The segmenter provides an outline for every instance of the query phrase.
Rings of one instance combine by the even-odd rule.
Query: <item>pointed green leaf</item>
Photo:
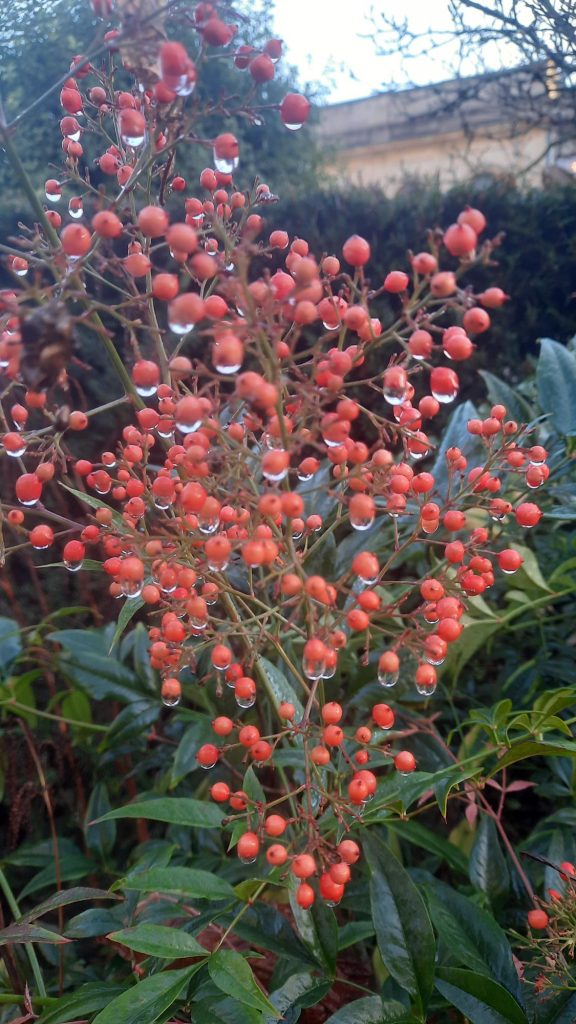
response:
[[[543,412],[548,413],[557,432],[562,435],[571,435],[576,433],[576,358],[565,346],[549,338],[543,338],[541,342],[541,346],[536,375],[539,402]]]
[[[166,972],[150,976],[110,1001],[94,1019],[93,1024],[153,1024],[160,1017],[178,1000],[186,986],[200,965],[195,965],[184,969]]]
[[[220,827],[224,814],[222,810],[208,803],[191,798],[177,797],[167,797],[140,801],[113,810],[95,820],[94,824],[104,821],[122,818],[139,818],[163,822],[185,827],[198,828],[216,828]]]
[[[457,968],[438,968],[435,986],[448,1002],[459,1010],[469,1020],[470,1024],[528,1024],[527,1018],[523,1010],[509,992],[499,984],[486,976],[478,975],[474,971]]]
[[[427,909],[418,890],[405,869],[386,845],[372,835],[362,842],[370,872],[370,898],[372,914],[380,953],[386,967],[392,976],[413,998],[423,1012],[426,1008],[433,986],[435,950],[435,939]]]
[[[119,943],[135,951],[151,956],[160,958],[175,959],[199,956],[210,956],[209,951],[202,947],[193,937],[183,930],[155,924],[148,924],[142,923],[133,927],[110,933],[107,937],[112,941]]]
[[[35,942],[44,942],[56,944],[66,943],[70,940],[57,933],[45,928],[25,923],[16,923],[0,930],[0,945],[5,945]]]
[[[208,970],[214,984],[223,992],[246,1005],[255,1009],[271,1014],[275,1017],[280,1017],[275,1008],[257,985],[251,968],[244,956],[236,951],[220,949],[209,958],[208,965]]]
[[[67,1024],[67,1022],[86,1018],[106,1006],[125,990],[125,986],[113,985],[106,981],[88,983],[58,999],[54,1000],[38,1019],[37,1024]]]
[[[469,870],[470,879],[474,885],[484,893],[491,902],[496,902],[506,896],[510,887],[510,877],[507,863],[499,843],[495,825],[492,819],[485,815],[480,819],[473,847],[470,855]]]
[[[326,1024],[382,1024],[383,1019],[382,1015],[383,1011],[382,1005],[382,1001],[379,996],[367,996],[353,1001],[333,1014],[327,1019]]]
[[[208,899],[219,900],[236,898],[234,890],[226,880],[209,872],[182,867],[169,867],[165,868],[154,868],[127,877],[115,883],[113,887],[142,892],[154,892],[182,894],[195,899]]]
[[[122,898],[105,890],[88,887],[73,887],[55,894],[35,907],[20,918],[20,922],[31,921],[64,906],[79,902],[101,900],[118,900]]]

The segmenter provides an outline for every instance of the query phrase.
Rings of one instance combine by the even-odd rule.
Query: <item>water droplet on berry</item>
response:
[[[162,703],[167,707],[175,707],[180,703],[181,699],[181,695],[168,695],[162,697]]]
[[[142,592],[143,582],[136,580],[123,580],[121,584],[121,590],[123,595],[128,599],[134,599],[139,598]]]
[[[294,123],[283,122],[284,126],[291,131],[296,131],[302,128],[303,122],[298,123],[294,122]],[[332,903],[328,905],[333,905]]]
[[[406,400],[407,392],[407,388],[403,387],[385,386],[383,389],[383,397],[391,406],[397,406],[401,404]]]
[[[378,681],[380,685],[386,688],[390,688],[394,686],[398,682],[399,676],[399,672],[385,672],[378,671]]]
[[[61,191],[56,192],[52,192],[48,190],[45,190],[45,195],[47,200],[54,203],[59,202],[62,196]]]
[[[256,695],[254,694],[247,697],[240,697],[236,696],[236,702],[238,706],[244,709],[250,708],[255,704],[256,700]]]
[[[138,148],[144,143],[146,136],[145,132],[141,132],[136,134],[121,133],[121,137],[122,141],[126,146],[130,146],[134,148]]]
[[[362,531],[368,530],[374,524],[374,515],[357,516],[350,515],[350,524],[355,530]]]
[[[157,393],[157,385],[145,386],[140,385],[136,385],[135,389],[138,395],[142,397],[151,397]]]
[[[70,216],[74,219],[80,219],[83,215],[83,202],[81,198],[77,197],[73,197],[69,202],[68,207],[68,211]]]
[[[177,335],[182,336],[190,332],[194,325],[192,321],[185,323],[168,319],[168,325],[171,331]]]
[[[186,434],[194,432],[198,430],[202,423],[202,419],[200,418],[193,421],[176,421],[176,427],[181,433]]]
[[[245,865],[249,865],[254,863],[257,859],[257,855],[252,857],[239,857],[240,862]]]
[[[236,170],[239,164],[239,157],[226,157],[218,156],[215,147],[213,150],[213,161],[216,170],[224,174],[231,174],[235,170]]]
[[[241,362],[235,364],[223,363],[215,362],[215,368],[217,372],[223,375],[230,375],[236,373],[240,368],[242,364]]]
[[[455,387],[449,390],[437,391],[432,388],[431,395],[441,404],[451,404],[457,396],[459,388]]]
[[[83,559],[68,559],[64,558],[63,562],[68,571],[72,572],[76,572],[80,570],[83,563]]]
[[[21,456],[26,450],[26,444],[22,441],[22,446],[17,449],[8,450],[10,449],[5,449],[6,454],[10,457],[16,458]]]
[[[435,692],[437,683],[433,682],[428,683],[416,683],[416,689],[419,695],[429,697]]]

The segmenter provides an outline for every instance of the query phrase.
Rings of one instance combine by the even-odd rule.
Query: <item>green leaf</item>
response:
[[[535,1024],[573,1024],[576,1019],[576,991],[565,990],[554,998],[545,997],[541,1005],[538,1006],[535,1020]]]
[[[453,868],[464,875],[468,875],[468,860],[459,848],[439,835],[415,821],[405,821],[392,818],[385,823],[388,828],[397,834],[400,839],[424,849],[445,861]]]
[[[95,819],[100,819],[109,812],[111,808],[106,784],[102,782],[96,784],[90,796],[87,807],[84,826],[85,840],[87,848],[96,852],[101,857],[105,857],[113,848],[116,837],[116,824],[111,821],[100,821],[97,825],[93,823]]]
[[[353,1001],[333,1014],[327,1019],[326,1024],[382,1024],[383,1016],[382,1000],[377,996],[368,996]]]
[[[27,943],[30,942],[44,942],[56,944],[66,943],[70,940],[57,933],[39,926],[31,925],[27,923],[16,923],[0,930],[0,945]]]
[[[276,1009],[263,993],[256,982],[251,968],[244,956],[236,951],[220,949],[209,958],[208,965],[208,970],[214,984],[223,992],[250,1007],[271,1014],[275,1017],[279,1017]]]
[[[457,968],[438,968],[435,984],[437,988],[447,1001],[458,1009],[469,1020],[470,1024],[528,1024],[527,1018],[523,1010],[509,992],[499,984],[486,976],[478,975],[474,971]]]
[[[83,491],[77,490],[61,482],[60,486],[73,495],[80,501],[92,508],[96,510],[101,509],[106,509],[112,513],[112,523],[124,533],[126,532],[126,524],[120,514],[100,499],[88,494]]]
[[[246,770],[242,784],[242,789],[252,801],[266,805],[266,796],[251,764]]]
[[[148,977],[112,1000],[94,1019],[93,1024],[152,1024],[160,1017],[175,1003],[200,965],[196,965],[184,969],[165,972]]]
[[[161,703],[157,700],[144,699],[140,698],[132,701],[120,711],[109,728],[102,744],[102,749],[109,749],[113,747],[118,747],[135,737],[142,739],[148,731],[149,727],[157,721],[161,712]]]
[[[262,670],[264,685],[275,709],[277,712],[281,702],[291,702],[296,709],[297,714],[296,716],[297,720],[302,717],[304,710],[302,705],[290,684],[281,671],[273,664],[265,658],[258,658],[258,664]]]
[[[0,676],[5,678],[9,667],[22,651],[21,633],[18,624],[13,620],[6,617],[0,617]]]
[[[490,773],[489,777],[496,775],[505,767],[527,758],[539,756],[546,757],[550,756],[563,757],[576,757],[576,742],[563,741],[547,742],[540,742],[533,740],[524,740],[514,745],[500,758]]]
[[[145,604],[144,600],[140,597],[127,598],[121,608],[112,640],[110,644],[108,653],[111,654],[114,647],[117,643],[127,627],[129,623],[134,616]]]
[[[557,432],[561,435],[571,435],[576,433],[576,360],[570,351],[563,345],[549,338],[543,338],[541,342],[541,346],[536,375],[539,403],[543,412],[550,414],[551,420]]]
[[[530,405],[517,390],[511,387],[494,374],[484,370],[478,370],[486,385],[488,396],[492,404],[502,404],[506,407],[508,416],[520,423],[533,420],[534,414]]]
[[[59,875],[61,881],[69,881],[83,878],[92,872],[95,864],[79,853],[73,853],[60,858]],[[57,880],[56,871],[56,863],[52,861],[32,878],[22,890],[19,895],[19,900],[44,888],[54,886]]]
[[[74,887],[57,893],[20,917],[20,922],[31,921],[64,906],[79,902],[104,899],[109,900],[118,900],[122,898],[105,890],[88,887]]]
[[[95,820],[94,824],[104,821],[122,818],[138,818],[163,822],[185,827],[198,828],[219,828],[225,813],[222,810],[208,803],[190,798],[176,797],[162,797],[133,803],[113,810]]]
[[[119,943],[135,951],[151,956],[161,958],[174,959],[198,956],[210,956],[209,951],[204,948],[190,935],[185,931],[178,929],[155,924],[148,924],[142,923],[133,927],[110,933],[107,937],[112,941]]]
[[[470,435],[467,429],[468,420],[479,417],[477,410],[472,402],[468,400],[456,408],[451,417],[444,433],[442,442],[438,449],[434,463],[430,470],[435,479],[437,491],[443,496],[446,494],[448,486],[448,469],[446,459],[446,453],[450,447],[458,446],[468,460],[470,468],[483,464],[485,457],[483,449],[477,437]]]
[[[109,934],[122,923],[120,917],[112,911],[104,908],[93,908],[80,913],[69,920],[64,930],[66,936],[73,939],[91,938]]]
[[[208,899],[219,900],[236,898],[234,890],[226,880],[210,872],[182,867],[170,867],[166,868],[155,868],[131,875],[115,883],[113,887],[142,892],[154,892],[182,894],[195,899]]]
[[[302,940],[313,955],[315,960],[319,964],[332,975],[334,974],[338,947],[338,931],[335,916],[331,910],[323,904],[315,903],[310,910],[305,910],[299,906],[296,897],[297,883],[294,879],[290,891],[290,902],[293,915],[298,932]]]
[[[38,1019],[37,1024],[66,1024],[66,1022],[83,1019],[100,1010],[125,991],[125,986],[112,985],[107,980],[85,984],[75,991],[67,994],[51,1003],[50,1007],[44,1011]]]
[[[409,875],[387,846],[372,835],[364,840],[363,845],[370,872],[370,901],[379,949],[386,968],[399,985],[411,995],[424,1013],[433,987],[435,949],[435,939],[427,909],[419,892]]]
[[[470,857],[469,868],[469,874],[471,882],[486,895],[491,902],[497,902],[507,895],[510,888],[510,877],[507,863],[499,843],[495,825],[492,819],[484,814],[480,820]]]
[[[472,969],[493,978],[509,990],[515,998],[520,999],[520,983],[513,959],[511,947],[505,934],[493,917],[451,886],[445,884],[433,878],[425,887],[431,917],[437,933],[441,937],[450,957]]]

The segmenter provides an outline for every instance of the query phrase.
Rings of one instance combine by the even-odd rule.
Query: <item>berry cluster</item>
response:
[[[212,162],[194,186],[175,171],[182,139],[191,140],[197,112],[189,102],[208,47],[222,47],[256,85],[270,80],[282,46],[271,39],[262,52],[233,48],[234,28],[218,16],[217,5],[199,3],[194,11],[200,45],[193,59],[177,41],[160,45],[154,86],[135,80],[132,91],[115,91],[111,72],[77,58],[61,94],[64,173],[45,182],[49,210],[24,240],[27,257],[12,253],[6,262],[20,283],[1,297],[0,363],[3,375],[4,452],[21,467],[6,515],[18,538],[40,551],[56,544],[68,571],[79,571],[88,549],[109,577],[109,594],[149,613],[150,655],[166,706],[178,705],[184,684],[209,686],[223,702],[229,686],[238,708],[236,719],[223,714],[212,722],[216,741],[200,746],[197,763],[222,773],[209,792],[217,803],[230,803],[239,858],[250,863],[268,838],[267,861],[277,867],[289,862],[303,908],[314,902],[313,874],[323,899],[338,903],[361,851],[352,839],[341,839],[376,791],[379,771],[388,764],[404,775],[417,768],[413,754],[388,742],[396,713],[386,702],[372,705],[369,722],[358,723],[329,693],[344,654],[374,668],[374,677],[387,691],[408,674],[422,699],[434,694],[438,668],[463,630],[468,602],[493,585],[496,568],[511,574],[523,563],[519,551],[502,545],[502,524],[512,514],[520,527],[534,527],[542,513],[524,494],[547,480],[546,454],[499,404],[467,426],[476,451],[472,461],[456,446],[435,462],[439,439],[433,421],[458,395],[460,383],[454,365],[469,358],[505,295],[497,286],[477,294],[465,279],[478,263],[488,264],[496,242],[479,240],[487,225],[481,212],[467,207],[447,230],[431,236],[431,247],[377,283],[369,278],[370,243],[356,234],[343,243],[341,255],[313,255],[306,241],[278,228],[266,236],[263,209],[275,198],[263,182],[241,191],[235,183],[241,147],[230,131],[196,143],[211,150]],[[25,339],[37,302],[56,320],[67,314],[97,334],[119,374],[133,416],[112,451],[95,451],[92,459],[74,457],[74,438],[115,403],[91,410],[65,408],[67,351],[39,351],[42,379],[32,375]],[[280,749],[300,750],[303,767],[279,798],[255,800],[228,783],[230,760],[262,767],[266,786]],[[92,512],[82,523],[51,510],[51,479],[60,477],[85,499]],[[119,188],[92,185],[80,138],[85,131],[105,141],[98,170]],[[287,128],[299,128],[310,112],[306,98],[290,93],[279,107]],[[428,549],[429,572],[405,578],[405,555],[416,543]],[[295,697],[280,696],[270,682],[270,660],[281,665]],[[263,729],[270,715],[240,717],[261,695],[271,705],[278,728]],[[108,323],[130,341],[131,371],[125,370]],[[105,304],[92,295],[92,283],[104,279],[108,290]],[[69,191],[67,224],[55,207]],[[122,54],[121,37],[109,33],[109,46]],[[35,283],[24,287],[29,266]],[[275,809],[290,803],[290,816]]]

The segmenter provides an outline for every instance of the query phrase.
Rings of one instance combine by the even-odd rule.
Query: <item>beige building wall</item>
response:
[[[457,182],[485,175],[515,177],[528,185],[539,185],[551,163],[550,139],[546,113],[551,99],[540,91],[535,93],[536,115],[529,122],[521,102],[513,109],[510,99],[516,86],[526,87],[524,71],[505,76],[503,82],[487,77],[451,81],[432,86],[379,95],[322,108],[316,133],[327,154],[326,174],[337,179],[368,186],[377,185],[389,192],[396,191],[407,178],[418,177],[437,181],[442,189]]]
[[[527,135],[515,140],[476,137],[472,140],[457,132],[437,134],[413,140],[408,139],[386,145],[367,145],[335,151],[328,159],[325,170],[330,177],[366,186],[376,185],[388,192],[394,192],[409,178],[415,177],[433,179],[442,188],[448,188],[455,183],[479,177],[485,174],[492,176],[519,176],[527,185],[541,185],[543,170],[541,160],[547,146],[547,135],[543,129],[534,129]]]

